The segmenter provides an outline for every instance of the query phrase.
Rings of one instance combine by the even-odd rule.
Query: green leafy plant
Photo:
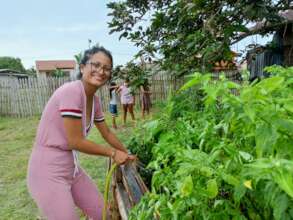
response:
[[[53,71],[53,76],[56,77],[64,77],[65,75],[65,74],[61,69],[57,69]]]
[[[144,125],[143,132],[138,132],[129,143],[131,150],[146,164],[151,173],[144,177],[150,184],[151,190],[131,212],[130,219],[293,219],[293,114],[292,110],[293,92],[293,69],[274,66],[266,69],[271,74],[270,78],[264,79],[258,83],[238,85],[221,76],[219,81],[213,81],[209,74],[195,73],[176,95],[169,100],[164,111],[159,118]],[[232,94],[231,89],[239,91],[238,97]]]

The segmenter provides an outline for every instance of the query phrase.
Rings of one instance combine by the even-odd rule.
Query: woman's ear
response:
[[[85,65],[84,64],[80,64],[79,67],[80,72],[83,73],[83,71],[85,67]]]

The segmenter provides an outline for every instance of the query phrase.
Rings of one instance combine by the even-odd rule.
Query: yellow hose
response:
[[[117,164],[113,164],[111,168],[106,177],[106,180],[104,194],[104,204],[102,216],[102,220],[106,220],[107,212],[108,202],[108,198],[110,183],[111,178],[114,171],[117,166]]]

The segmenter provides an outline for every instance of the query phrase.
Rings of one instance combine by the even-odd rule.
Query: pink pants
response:
[[[74,166],[72,152],[70,151],[66,151],[51,147],[36,146],[33,150],[29,163],[28,174],[28,186],[30,193],[44,216],[49,220],[78,220],[79,218],[75,208],[77,206],[91,219],[97,220],[102,219],[103,198],[94,183],[86,173],[80,168],[78,173],[73,179]]]

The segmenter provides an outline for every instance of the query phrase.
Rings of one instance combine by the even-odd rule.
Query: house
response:
[[[16,78],[14,79],[19,79],[28,78],[28,75],[24,73],[19,72],[19,71],[8,69],[0,69],[0,80],[7,79]]]
[[[260,46],[258,45],[253,48],[247,52],[247,57],[246,55],[247,63],[247,67],[250,73],[250,77],[249,78],[251,82],[256,79],[260,79],[269,75],[264,71],[264,67],[276,64],[276,65],[289,66],[293,66],[293,54],[292,50],[293,46],[293,9],[288,10],[279,12],[280,16],[286,20],[286,25],[281,25],[274,35],[272,42],[271,42],[265,46]],[[261,23],[257,25],[264,25]]]
[[[77,70],[77,64],[75,60],[37,60],[36,62],[36,66],[37,76],[53,76],[54,72],[57,70],[61,70],[64,74],[66,76],[70,76],[70,78],[74,78],[76,74]]]

